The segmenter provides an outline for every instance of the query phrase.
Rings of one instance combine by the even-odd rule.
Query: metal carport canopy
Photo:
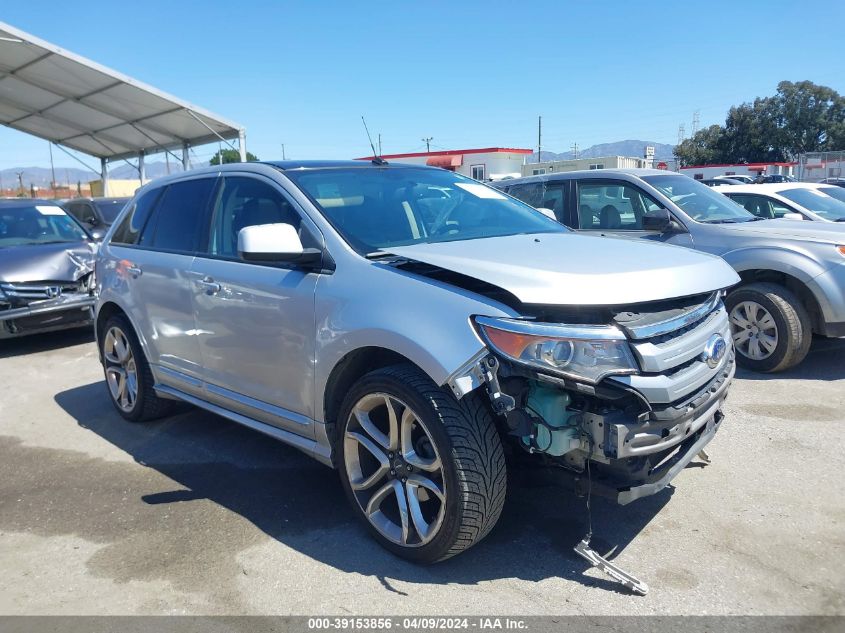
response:
[[[183,162],[187,161],[187,147],[223,140],[237,139],[241,160],[245,161],[245,144],[244,127],[82,57],[69,52],[0,21],[0,124],[100,158],[104,167],[106,160],[124,159],[176,148],[183,148]]]

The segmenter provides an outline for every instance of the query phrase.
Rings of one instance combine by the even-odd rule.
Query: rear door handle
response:
[[[136,278],[143,274],[141,273],[143,272],[141,268],[134,266],[128,266],[126,269],[128,273],[132,275],[133,278]]]
[[[217,294],[222,288],[221,284],[214,282],[213,278],[207,276],[202,279],[197,281],[198,285],[200,285],[204,290],[206,294],[211,295]]]

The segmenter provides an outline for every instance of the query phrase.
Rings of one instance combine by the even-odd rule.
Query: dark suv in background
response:
[[[72,216],[85,226],[96,240],[100,241],[130,198],[126,197],[112,197],[110,198],[77,198],[62,203],[63,208]]]

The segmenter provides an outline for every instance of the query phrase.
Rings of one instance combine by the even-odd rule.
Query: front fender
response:
[[[724,253],[722,257],[739,273],[750,270],[769,270],[787,274],[799,280],[805,284],[809,284],[814,278],[824,273],[826,269],[819,261],[809,255],[795,250],[771,246],[766,247],[751,247],[738,249]]]
[[[518,315],[515,311],[495,301],[469,291],[381,265],[367,264],[363,270],[338,269],[334,275],[322,277],[317,287],[316,306],[316,326],[315,413],[324,411],[325,389],[333,370],[342,359],[352,352],[368,347],[383,348],[399,354],[417,365],[438,385],[443,385],[451,375],[485,347],[472,325],[470,317],[477,314],[514,317]]]
[[[790,249],[774,247],[740,249],[723,254],[723,258],[738,272],[753,270],[769,270],[789,275],[802,283],[814,297],[821,310],[824,322],[831,323],[845,320],[845,295],[838,279],[836,266],[832,269],[808,254]]]

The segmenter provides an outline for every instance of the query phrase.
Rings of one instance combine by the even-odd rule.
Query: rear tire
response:
[[[733,338],[737,353],[737,361],[739,365],[751,370],[761,372],[779,372],[792,367],[803,361],[809,351],[812,340],[812,326],[809,314],[796,295],[785,287],[773,283],[759,282],[739,287],[727,296],[726,305],[730,318]]]
[[[126,318],[118,314],[107,319],[99,341],[105,376],[111,402],[123,418],[131,422],[144,422],[165,416],[171,412],[175,402],[157,397],[154,388],[155,382],[139,341],[133,329]]]
[[[506,468],[502,445],[491,414],[478,393],[470,393],[458,402],[450,392],[437,386],[425,373],[410,364],[399,364],[369,373],[356,382],[345,397],[339,413],[337,447],[342,484],[357,516],[362,520],[379,543],[398,556],[423,564],[444,560],[470,547],[485,537],[496,523],[501,513],[506,493]]]

